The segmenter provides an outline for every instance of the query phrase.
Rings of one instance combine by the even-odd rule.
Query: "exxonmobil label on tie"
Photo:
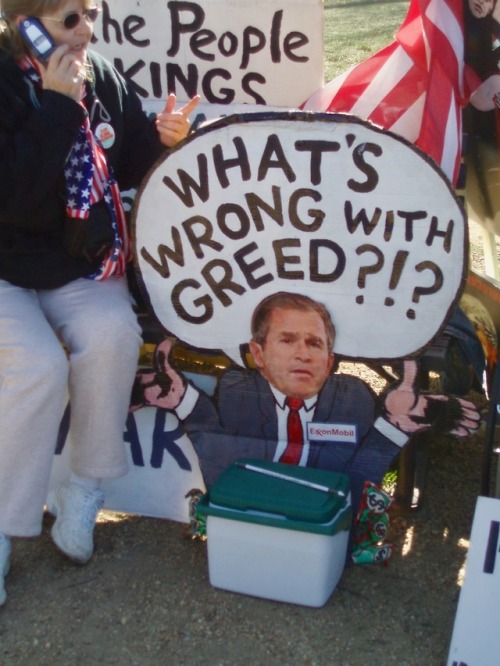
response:
[[[318,441],[357,443],[357,425],[341,423],[331,423],[309,422],[307,424],[307,432],[309,441],[313,440]]]

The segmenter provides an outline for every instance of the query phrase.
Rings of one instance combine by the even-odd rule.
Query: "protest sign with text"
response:
[[[169,92],[175,92],[179,100],[184,101],[199,93],[203,102],[213,105],[244,104],[248,105],[297,106],[323,83],[323,3],[319,0],[288,0],[279,3],[274,0],[199,0],[195,2],[172,0],[168,2],[156,0],[104,0],[102,15],[96,24],[93,48],[108,58],[123,75],[131,81],[149,110],[158,111]]]
[[[435,336],[456,304],[466,271],[467,239],[465,214],[448,182],[434,163],[402,138],[344,114],[271,113],[229,117],[204,128],[158,164],[144,183],[134,209],[136,261],[154,313],[167,331],[193,347],[221,349],[241,365],[240,347],[248,338],[250,316],[256,304],[267,295],[279,290],[306,293],[328,306],[337,329],[336,352],[352,358],[393,359],[417,353]]]

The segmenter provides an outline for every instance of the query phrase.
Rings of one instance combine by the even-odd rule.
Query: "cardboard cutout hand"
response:
[[[399,384],[387,393],[384,404],[384,417],[394,426],[409,435],[435,427],[439,430],[460,437],[466,437],[479,428],[480,416],[474,404],[469,401],[442,394],[421,394],[416,386],[417,372],[417,364],[415,360],[404,361],[403,376]]]
[[[156,371],[141,371],[137,373],[132,399],[132,409],[136,409],[142,406],[154,406],[173,411],[180,403],[186,391],[184,380],[171,366],[168,359],[172,346],[172,340],[166,339],[158,345],[155,356]]]

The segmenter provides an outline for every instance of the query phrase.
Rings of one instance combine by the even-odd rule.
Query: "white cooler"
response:
[[[299,467],[251,459],[244,459],[236,462],[224,471],[211,489],[198,503],[199,512],[207,516],[208,560],[210,582],[214,587],[274,600],[318,607],[324,605],[331,595],[341,577],[345,564],[352,517],[348,476],[318,469]],[[292,477],[295,482],[251,470],[247,466],[276,475]],[[315,484],[330,490],[319,490],[310,486]]]

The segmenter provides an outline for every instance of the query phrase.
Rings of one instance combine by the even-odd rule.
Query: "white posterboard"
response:
[[[460,595],[447,666],[492,666],[500,663],[500,634],[499,630],[500,610],[500,500],[494,498],[478,497],[472,528],[470,546],[467,558],[465,579]]]
[[[455,306],[466,270],[467,246],[465,214],[445,177],[425,155],[403,139],[346,114],[312,114],[304,112],[268,113],[229,117],[206,126],[168,154],[146,178],[135,201],[133,228],[137,265],[154,314],[168,332],[191,347],[223,352],[237,364],[244,364],[241,353],[249,337],[251,314],[263,298],[280,291],[308,294],[329,308],[336,327],[335,352],[349,358],[392,359],[415,354],[435,336]]]
[[[145,408],[129,413],[124,433],[124,440],[129,468],[127,475],[112,479],[103,479],[101,486],[105,496],[104,508],[111,511],[134,514],[158,518],[166,518],[187,524],[190,519],[190,491],[206,490],[196,454],[189,439],[180,426],[179,421],[173,413],[151,408]],[[70,407],[68,407],[61,426],[57,451],[51,473],[49,493],[68,479],[70,472],[71,435],[68,431]]]
[[[297,107],[323,84],[323,0],[200,0],[196,2],[152,0],[103,0],[101,14],[95,25],[92,48],[106,57],[134,86],[147,110],[156,111],[163,107],[168,92],[175,92],[179,101],[186,101],[197,93],[202,97],[202,106],[257,105]]]

